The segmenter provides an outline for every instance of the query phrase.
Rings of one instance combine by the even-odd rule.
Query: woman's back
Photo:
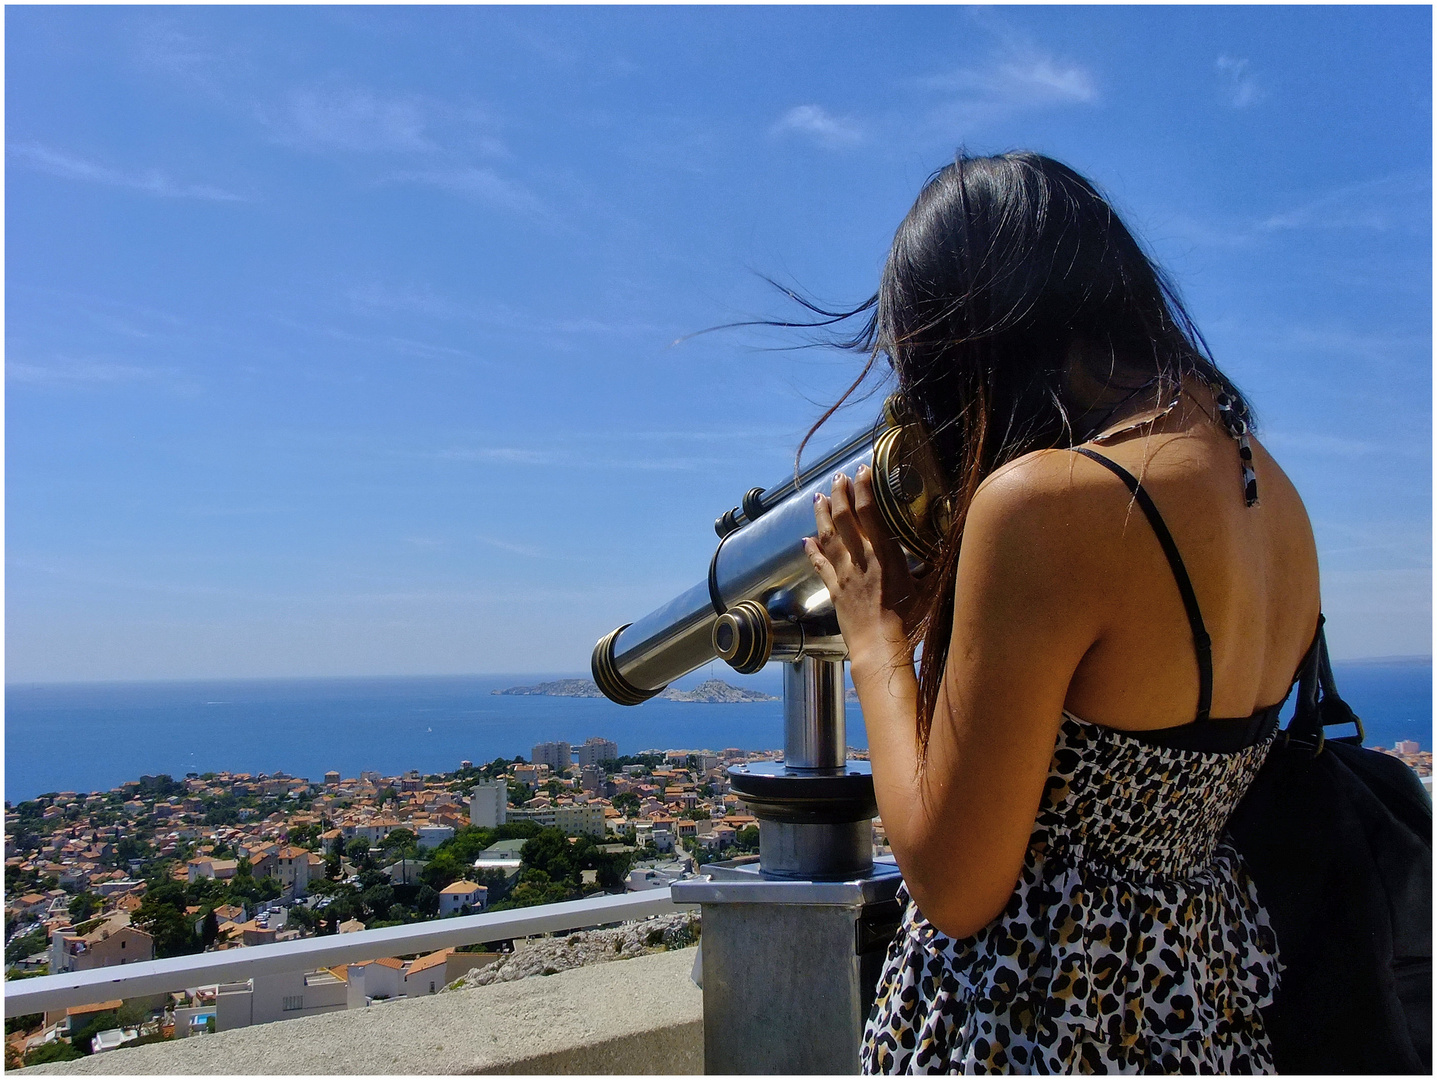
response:
[[[1235,444],[1210,418],[1211,398],[1201,387],[1184,398],[1170,416],[1100,443],[1102,453],[1138,477],[1162,515],[1191,580],[1212,645],[1212,717],[1245,717],[1283,700],[1316,629],[1319,605],[1316,549],[1305,509],[1290,481],[1260,443],[1252,445],[1261,501],[1245,506]],[[1072,543],[1089,547],[1101,571],[1071,584],[1081,599],[1101,611],[1100,629],[1073,675],[1065,703],[1067,710],[1090,721],[1125,730],[1140,731],[1181,725],[1195,718],[1199,684],[1191,629],[1169,564],[1151,527],[1125,487],[1105,468],[1068,451],[1046,451],[1024,458],[995,474],[978,497],[1032,497],[1034,488],[1066,490],[1071,499],[1048,503],[1058,509],[1081,507],[1081,526],[1073,530]],[[1075,520],[1051,520],[1051,528],[1071,528]]]

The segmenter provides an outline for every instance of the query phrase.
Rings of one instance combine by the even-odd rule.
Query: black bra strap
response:
[[[1199,691],[1196,721],[1208,720],[1211,703],[1212,681],[1211,640],[1205,628],[1196,596],[1178,549],[1156,506],[1137,478],[1116,462],[1094,451],[1081,447],[1072,447],[1074,451],[1106,467],[1124,482],[1145,513],[1173,572],[1191,627],[1199,674]]]

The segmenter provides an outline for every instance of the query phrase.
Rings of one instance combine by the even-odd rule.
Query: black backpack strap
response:
[[[1357,735],[1343,740],[1360,745],[1365,738],[1365,730],[1360,719],[1351,708],[1338,694],[1325,639],[1325,616],[1319,615],[1317,633],[1298,671],[1298,692],[1294,716],[1283,734],[1287,741],[1311,745],[1315,754],[1321,753],[1326,740],[1325,727],[1353,724]]]
[[[1209,716],[1212,692],[1211,638],[1206,631],[1195,592],[1177,547],[1164,521],[1152,500],[1137,478],[1120,465],[1105,456],[1083,447],[1072,447],[1074,451],[1106,467],[1123,481],[1146,515],[1168,561],[1179,589],[1191,628],[1199,675],[1199,691],[1196,721],[1206,721]]]

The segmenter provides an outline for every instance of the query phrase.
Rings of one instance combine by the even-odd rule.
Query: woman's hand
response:
[[[834,477],[831,497],[815,494],[816,539],[806,539],[804,545],[807,556],[827,588],[852,660],[856,680],[863,670],[913,662],[908,636],[917,623],[918,589],[901,546],[888,535],[874,498],[871,469],[863,464],[852,482],[841,472]]]

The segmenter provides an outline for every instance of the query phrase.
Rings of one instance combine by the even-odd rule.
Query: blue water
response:
[[[463,758],[479,763],[529,752],[535,742],[560,738],[575,744],[594,734],[615,740],[622,755],[650,748],[771,749],[782,744],[781,702],[715,705],[654,701],[630,709],[599,699],[494,696],[492,689],[539,681],[546,676],[213,681],[198,682],[14,685],[6,687],[5,798],[14,802],[46,792],[104,790],[145,774],[217,771],[284,772],[317,780],[330,769],[351,777],[371,768],[390,776],[412,768],[427,773],[457,769]],[[1406,737],[1432,749],[1432,668],[1430,662],[1336,664],[1337,684],[1367,726],[1367,744],[1389,746]],[[778,693],[778,672],[767,671],[749,680],[730,676],[729,681]],[[850,705],[848,744],[867,747],[860,712]],[[685,689],[710,674],[704,671],[680,682]]]
[[[6,687],[5,750],[5,798],[13,802],[47,792],[105,790],[145,774],[221,771],[284,772],[318,781],[328,769],[352,777],[369,768],[390,776],[413,768],[425,773],[455,770],[464,758],[479,763],[529,753],[536,742],[561,739],[577,744],[596,734],[616,741],[622,755],[652,748],[765,749],[783,745],[780,701],[727,705],[651,701],[632,709],[596,699],[492,695],[491,690],[537,682],[554,675],[512,676],[13,685]],[[850,706],[849,744],[867,746],[857,705]],[[777,672],[769,678],[727,680],[778,694]],[[709,675],[706,671],[679,682],[686,689]]]

